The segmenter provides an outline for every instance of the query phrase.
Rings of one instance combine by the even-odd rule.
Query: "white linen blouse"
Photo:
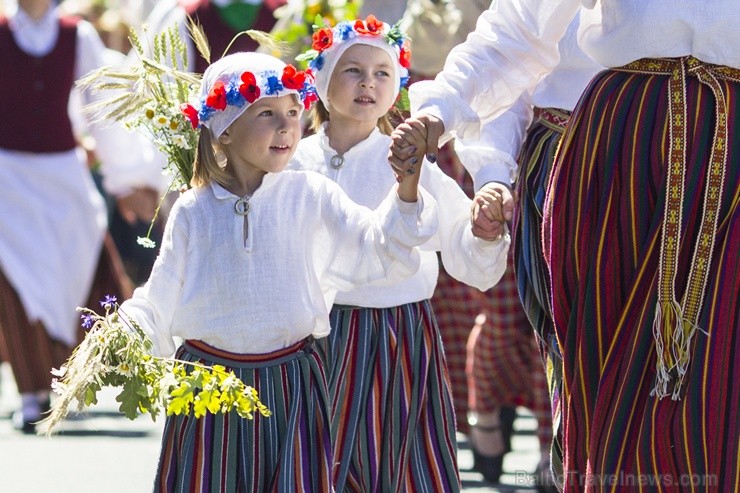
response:
[[[518,165],[516,161],[528,127],[531,123],[533,107],[546,108],[555,108],[572,111],[591,80],[603,67],[583,52],[578,43],[577,37],[581,15],[577,14],[568,27],[564,36],[558,43],[559,62],[552,71],[541,80],[531,92],[526,92],[506,111],[492,120],[483,124],[478,139],[459,138],[455,140],[455,149],[462,163],[474,179],[476,190],[486,183],[493,181],[513,184],[517,176]]]
[[[153,338],[155,354],[170,355],[175,349],[174,337],[200,340],[215,347],[236,353],[263,354],[289,346],[309,336],[322,337],[329,333],[329,312],[337,291],[347,291],[360,284],[412,274],[419,268],[419,254],[413,247],[426,241],[436,230],[436,205],[433,198],[421,190],[416,204],[400,201],[394,186],[375,211],[356,204],[332,181],[312,172],[284,171],[266,174],[261,185],[249,199],[248,234],[245,242],[243,217],[235,213],[235,202],[240,198],[213,182],[208,186],[187,191],[178,198],[168,218],[160,251],[149,280],[120,307],[124,316],[135,320]]]
[[[578,40],[583,51],[604,67],[617,67],[645,57],[660,58],[691,55],[705,62],[740,68],[740,9],[737,0],[708,0],[700,2],[683,0],[494,0],[489,9],[482,14],[473,33],[448,56],[444,69],[435,80],[416,83],[409,88],[413,114],[422,111],[441,117],[448,132],[458,136],[478,138],[481,124],[491,120],[512,105],[523,92],[530,90],[558,64],[558,43],[578,10],[582,9]]]
[[[508,234],[495,241],[486,241],[472,236],[470,224],[471,201],[456,182],[435,165],[425,161],[421,167],[420,188],[429,193],[438,205],[438,232],[419,247],[421,262],[419,270],[400,282],[390,285],[363,285],[336,294],[336,303],[375,308],[391,307],[432,298],[437,283],[440,262],[435,252],[439,251],[445,268],[455,279],[484,291],[498,283],[506,268],[506,258],[510,243]],[[290,168],[316,171],[338,183],[351,199],[370,208],[377,207],[395,184],[395,176],[387,160],[387,151],[390,145],[390,137],[382,134],[377,128],[364,140],[357,144],[343,155],[344,165],[339,169],[333,169],[329,164],[336,151],[331,148],[324,126],[315,134],[301,140],[297,152],[289,164]]]

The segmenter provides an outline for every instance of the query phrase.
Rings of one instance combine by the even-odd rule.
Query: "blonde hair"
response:
[[[196,154],[194,161],[192,178],[190,184],[193,187],[201,187],[206,186],[212,179],[223,186],[227,186],[232,179],[226,168],[225,164],[220,164],[216,153],[222,152],[220,145],[217,140],[213,139],[210,129],[203,127],[200,132]]]
[[[395,123],[403,121],[403,118],[399,111],[395,108],[391,108],[389,111],[378,119],[376,124],[381,133],[389,136],[395,128]],[[326,107],[320,99],[314,105],[311,111],[311,121],[310,128],[315,132],[319,130],[324,122],[330,121],[330,114]]]

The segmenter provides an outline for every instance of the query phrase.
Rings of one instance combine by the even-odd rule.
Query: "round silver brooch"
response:
[[[249,202],[247,198],[240,198],[235,202],[234,207],[235,212],[239,215],[246,216],[250,210],[250,206]]]
[[[332,156],[330,160],[330,165],[333,169],[337,170],[343,167],[345,161],[343,156],[339,154]]]

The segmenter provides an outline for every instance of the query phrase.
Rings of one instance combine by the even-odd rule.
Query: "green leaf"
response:
[[[126,417],[132,420],[138,416],[138,410],[141,402],[142,402],[140,390],[141,388],[141,383],[135,379],[128,379],[123,385],[122,390],[116,398],[116,401],[121,403],[119,410],[124,413]]]

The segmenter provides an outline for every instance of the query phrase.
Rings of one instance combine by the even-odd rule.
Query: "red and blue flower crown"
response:
[[[291,65],[286,65],[280,75],[272,69],[255,74],[249,71],[231,75],[228,80],[217,80],[210,89],[207,95],[201,99],[197,106],[187,103],[181,105],[181,110],[191,123],[193,128],[197,128],[210,119],[216,112],[225,110],[228,105],[239,107],[252,103],[263,96],[279,96],[290,91],[295,91],[302,102],[305,109],[309,109],[312,103],[318,100],[313,76],[310,70],[300,71]]]
[[[400,90],[407,86],[409,79],[408,71],[411,57],[410,40],[406,34],[402,32],[398,24],[392,26],[379,20],[373,15],[368,15],[365,20],[343,21],[332,27],[326,25],[321,17],[317,16],[312,37],[312,49],[297,57],[297,61],[308,61],[310,70],[317,72],[323,69],[324,63],[324,53],[339,44],[359,36],[382,38],[393,48],[397,55],[400,68]]]

